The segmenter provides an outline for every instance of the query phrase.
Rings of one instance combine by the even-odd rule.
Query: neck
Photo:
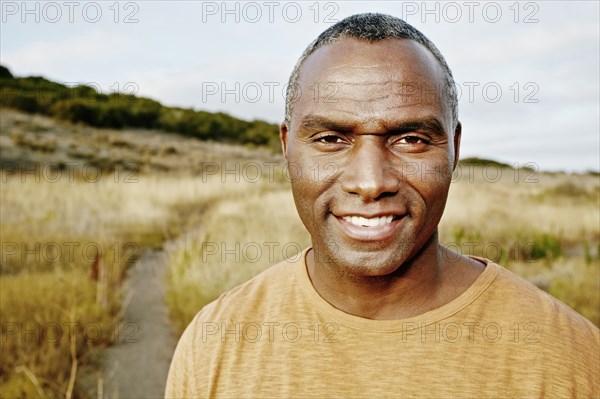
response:
[[[442,249],[438,246],[437,234],[433,234],[431,238],[418,254],[406,263],[399,265],[395,272],[384,276],[361,276],[344,274],[333,265],[315,261],[314,250],[310,251],[307,255],[308,272],[314,287],[321,296],[335,307],[347,313],[370,319],[402,319],[418,315],[442,305],[444,299],[438,294],[440,290],[442,277],[441,254]]]

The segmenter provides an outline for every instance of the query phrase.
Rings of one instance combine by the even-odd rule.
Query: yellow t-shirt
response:
[[[565,397],[598,398],[600,394],[600,332],[593,324],[557,300],[498,265],[486,260],[486,268],[474,283],[460,296],[446,305],[418,316],[401,320],[371,320],[347,314],[329,304],[315,290],[306,271],[305,250],[297,258],[281,262],[240,286],[224,294],[199,312],[182,336],[175,352],[167,382],[166,398],[384,398],[388,397],[449,398],[494,398]]]

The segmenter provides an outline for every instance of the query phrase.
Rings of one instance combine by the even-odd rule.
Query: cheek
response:
[[[414,191],[414,197],[411,202],[421,208],[421,212],[425,213],[427,219],[439,217],[445,206],[446,201],[452,176],[452,169],[447,162],[440,162],[436,163],[433,162],[421,164],[421,169],[407,180]]]
[[[336,179],[331,177],[332,173],[329,169],[324,170],[318,166],[319,164],[313,160],[311,162],[299,157],[290,157],[288,160],[288,168],[293,197],[299,217],[307,230],[312,237],[322,237],[327,234],[325,227],[332,197],[331,191],[332,185],[335,185]]]
[[[298,164],[291,164],[289,168],[290,183],[294,200],[299,217],[310,234],[313,235],[315,231],[314,226],[319,226],[318,217],[318,205],[316,204],[319,194],[318,189],[312,181],[307,178],[305,168],[301,168]]]
[[[426,215],[427,223],[433,224],[437,226],[442,216],[445,206],[448,194],[448,185],[444,183],[437,183],[427,188],[429,189],[423,194],[426,205]]]

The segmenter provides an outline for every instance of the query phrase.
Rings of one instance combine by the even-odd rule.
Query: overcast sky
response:
[[[600,170],[600,60],[599,1],[410,2],[314,2],[286,2],[268,1],[246,2],[157,1],[37,2],[1,1],[0,62],[18,76],[40,75],[62,83],[92,83],[104,93],[119,90],[153,98],[167,105],[226,112],[245,119],[261,119],[278,123],[283,119],[284,104],[282,92],[297,58],[310,41],[334,22],[358,12],[385,12],[403,18],[426,34],[441,50],[453,71],[461,93],[459,114],[463,125],[462,156],[480,156],[520,165],[534,163],[544,170]]]

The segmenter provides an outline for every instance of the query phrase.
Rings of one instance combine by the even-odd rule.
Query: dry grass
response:
[[[469,176],[464,176],[453,183],[440,231],[445,240],[453,241],[453,230],[462,227],[472,235],[481,233],[485,242],[514,237],[516,232],[522,230],[533,230],[555,236],[566,246],[580,246],[586,241],[598,241],[600,237],[599,221],[600,217],[599,196],[600,180],[597,176],[582,175],[572,176],[537,173],[533,176],[538,182],[514,181],[515,171],[505,170],[501,180],[497,182],[485,181],[482,169],[474,169],[472,182]],[[566,182],[586,194],[564,195],[554,195],[556,187],[563,187]]]
[[[94,183],[79,179],[72,180],[65,178],[54,182],[38,181],[30,174],[23,181],[20,174],[0,174],[3,182],[0,188],[0,204],[2,258],[0,264],[0,302],[2,310],[2,364],[0,368],[0,388],[4,397],[65,397],[73,385],[71,370],[73,364],[80,366],[87,364],[94,349],[111,343],[118,328],[121,280],[127,266],[145,246],[160,246],[166,240],[177,236],[199,222],[204,210],[218,198],[232,198],[252,189],[253,183],[222,184],[219,177],[186,176],[138,175],[135,182],[115,182],[111,173]],[[94,262],[99,266],[98,280],[92,278]],[[46,336],[45,332],[61,336],[56,339]],[[70,323],[76,323],[76,330],[69,330]],[[75,350],[70,343],[73,337],[76,341]],[[74,350],[76,362],[71,359]],[[96,337],[99,330],[102,337]]]
[[[96,293],[99,285],[89,278],[89,273],[80,269],[68,270],[57,268],[53,271],[33,272],[26,271],[15,275],[1,276],[0,302],[2,306],[2,359],[0,387],[4,398],[65,397],[75,380],[71,378],[70,369],[74,365],[70,354],[74,353],[76,357],[75,365],[80,367],[88,362],[93,348],[106,345],[113,341],[115,333],[118,333],[117,317],[119,306],[116,296],[112,295],[106,304],[97,301]],[[70,346],[73,339],[75,350]]]

